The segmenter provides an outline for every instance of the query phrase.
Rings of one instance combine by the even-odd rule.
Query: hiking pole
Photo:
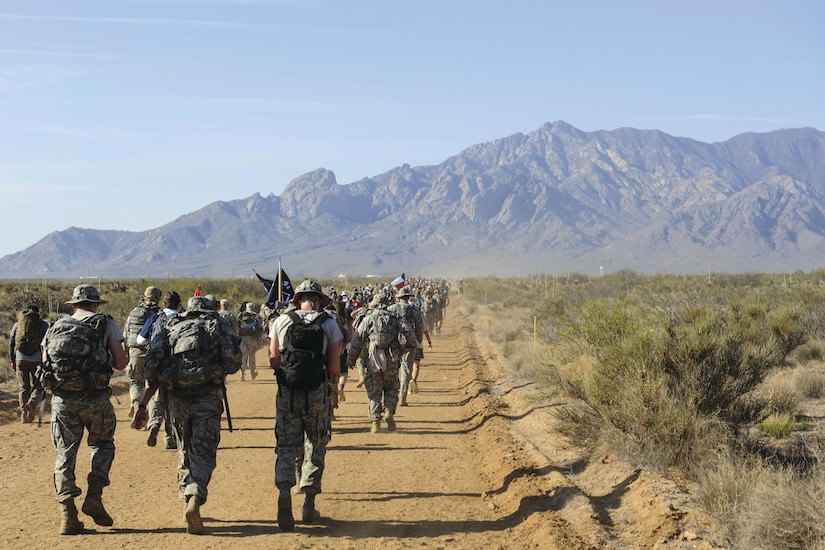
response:
[[[226,414],[229,433],[233,433],[233,428],[231,415],[229,405],[225,383],[225,378],[222,383],[223,393],[223,398],[224,406]]]

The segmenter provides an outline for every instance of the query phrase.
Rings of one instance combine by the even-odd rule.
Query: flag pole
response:
[[[278,290],[278,302],[283,302],[282,289],[283,291],[282,282],[282,277],[281,272],[282,274],[281,261],[281,255],[279,252],[278,261],[278,274],[277,278]]]

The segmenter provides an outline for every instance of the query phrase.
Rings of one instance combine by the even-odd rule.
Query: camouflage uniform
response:
[[[92,388],[66,390],[58,386],[52,389],[51,437],[57,456],[54,468],[54,483],[56,498],[64,511],[60,534],[77,534],[83,531],[83,524],[78,521],[74,500],[83,491],[77,486],[75,472],[78,449],[85,430],[88,431],[87,444],[90,448],[91,464],[87,480],[87,495],[83,505],[83,512],[93,517],[96,524],[109,526],[113,524],[113,520],[104,509],[101,498],[104,487],[110,484],[109,476],[115,453],[114,435],[116,427],[116,416],[110,400],[112,392],[108,384],[108,374],[102,373]],[[96,315],[93,311],[82,308],[81,303],[105,303],[93,286],[81,285],[74,289],[73,299],[65,303],[79,307],[71,317],[83,321]],[[119,346],[124,339],[121,330],[111,317],[107,317],[102,339],[107,356],[111,357],[111,348]],[[48,351],[54,324],[43,339],[43,349]],[[118,367],[116,357],[112,364],[121,370],[125,365],[125,355]],[[111,366],[107,365],[110,374]]]
[[[164,358],[170,355],[169,328],[170,320],[153,329],[147,360],[147,374],[150,378],[163,380],[167,387],[167,409],[175,434],[179,453],[178,480],[180,495],[187,503],[185,514],[188,532],[195,534],[203,534],[203,526],[199,507],[206,502],[208,495],[208,485],[215,467],[218,447],[220,442],[221,420],[225,387],[223,383],[211,380],[195,385],[180,387],[173,383],[165,381],[165,365],[169,362]],[[214,370],[230,374],[236,372],[240,366],[240,351],[238,342],[225,318],[218,315],[213,303],[204,297],[194,297],[189,299],[184,317],[218,318],[219,353],[209,365],[221,365]]]
[[[223,389],[220,385],[205,384],[194,388],[174,388],[168,392],[168,410],[178,443],[179,455],[178,480],[181,497],[186,500],[194,496],[199,497],[201,505],[206,502],[208,494],[208,485],[216,465],[217,450],[220,442],[221,418],[224,411],[223,404]]]
[[[365,387],[367,391],[369,400],[368,409],[369,417],[372,423],[372,431],[377,432],[384,412],[389,430],[395,430],[394,416],[398,402],[400,385],[399,378],[399,360],[402,352],[408,350],[415,351],[417,344],[416,336],[409,322],[401,317],[391,313],[392,318],[395,322],[393,343],[390,345],[388,363],[384,370],[380,370],[368,359],[364,374],[365,378]],[[370,348],[370,344],[373,337],[373,328],[375,312],[369,312],[357,327],[355,337],[351,345],[347,361],[349,366],[353,366],[364,350]],[[386,308],[383,298],[377,294],[370,303],[371,308]],[[399,341],[399,335],[403,335],[406,343],[402,346]]]
[[[323,382],[319,387],[313,390],[293,390],[284,385],[279,385],[276,400],[276,453],[275,480],[277,487],[285,486],[290,488],[296,485],[296,453],[305,447],[305,435],[308,441],[307,449],[312,449],[310,460],[303,460],[300,486],[304,491],[321,492],[321,483],[325,462],[326,447],[331,437],[330,385]],[[286,314],[276,318],[271,327],[270,338],[282,344],[288,327],[292,321]],[[336,321],[331,316],[322,326],[326,335],[325,346],[342,340],[343,336]],[[296,310],[298,314],[311,322],[320,312],[304,312]]]
[[[140,346],[135,343],[137,336],[148,318],[144,319],[139,325],[133,325],[129,323],[133,312],[140,311],[145,308],[148,316],[160,312],[158,304],[162,295],[161,290],[153,286],[145,288],[144,294],[139,305],[131,311],[124,328],[124,335],[128,349],[129,362],[125,370],[126,374],[130,379],[130,385],[129,390],[131,401],[129,416],[134,413],[134,409],[141,400],[145,391],[146,381],[144,370],[145,356],[145,346]]]
[[[411,303],[402,300],[388,307],[389,311],[407,320],[411,325],[415,334],[417,342],[417,346],[414,350],[406,349],[402,353],[400,361],[400,399],[402,405],[406,405],[406,396],[408,392],[413,369],[413,365],[416,360],[423,358],[423,345],[424,333],[428,331],[427,326],[422,313],[420,309]],[[397,293],[397,297],[406,296],[412,296],[412,292],[405,288]]]
[[[82,491],[76,484],[75,469],[78,449],[84,433],[84,429],[88,430],[87,443],[91,450],[91,468],[87,478],[89,493],[102,489],[110,484],[109,475],[115,454],[114,435],[116,427],[116,416],[110,400],[112,393],[110,388],[77,392],[55,392],[52,399],[52,412],[51,431],[52,441],[57,454],[54,470],[54,484],[57,495],[56,500],[61,503],[81,495]]]

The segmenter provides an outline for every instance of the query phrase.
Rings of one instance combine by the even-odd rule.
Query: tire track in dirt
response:
[[[293,533],[282,533],[277,529],[274,479],[274,403],[277,386],[268,367],[264,349],[258,354],[259,376],[255,381],[240,382],[237,374],[227,382],[234,432],[223,431],[208,502],[201,508],[207,533],[200,537],[186,534],[182,503],[177,496],[176,472],[177,452],[146,447],[146,433],[129,429],[127,398],[115,406],[119,421],[115,438],[117,453],[103,501],[116,522],[112,528],[98,527],[81,514],[89,533],[74,537],[58,536],[59,515],[51,479],[54,457],[48,428],[9,422],[0,427],[0,488],[2,492],[0,546],[7,548],[40,547],[67,548],[162,548],[197,544],[200,548],[411,548],[604,548],[604,532],[593,519],[570,521],[559,510],[570,506],[564,488],[573,486],[561,471],[512,435],[510,428],[516,417],[500,397],[503,391],[489,376],[467,320],[449,310],[442,333],[433,337],[433,351],[426,351],[419,380],[422,391],[397,410],[398,431],[369,434],[366,394],[349,380],[346,400],[336,412],[322,492],[316,501],[323,518],[318,525],[297,525]],[[89,458],[85,445],[79,452],[77,472],[80,486],[85,489]],[[292,497],[296,517],[300,517],[301,495]]]

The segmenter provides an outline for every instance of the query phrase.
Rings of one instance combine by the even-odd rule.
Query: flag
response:
[[[279,298],[278,291],[278,285],[272,280],[267,279],[261,276],[256,271],[255,274],[264,287],[267,293],[266,306],[274,308],[276,303],[280,301],[284,304],[288,304],[294,296],[294,291],[289,278],[283,269],[279,269],[281,294]]]
[[[405,279],[405,275],[403,272],[398,278],[394,279],[391,283],[396,289],[400,289],[400,288],[404,287],[406,281]]]
[[[201,296],[201,287],[202,286],[198,285],[195,290],[194,295],[195,296]]]
[[[263,285],[266,292],[269,293],[269,292],[271,288],[274,283],[274,281],[267,279],[266,279],[261,276],[256,272],[255,273],[256,276]]]

